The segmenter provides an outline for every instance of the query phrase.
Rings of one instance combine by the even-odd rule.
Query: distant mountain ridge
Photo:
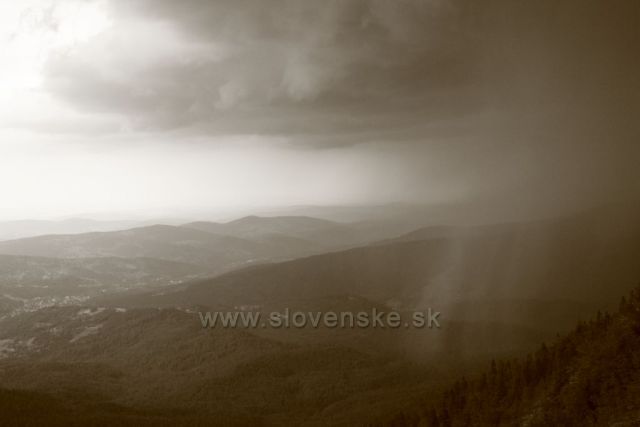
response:
[[[87,233],[70,235],[52,235],[0,242],[0,253],[13,255],[38,256],[53,258],[81,258],[112,257],[131,258],[138,257],[155,258],[181,262],[207,265],[213,269],[225,263],[229,263],[252,256],[249,242],[226,236],[219,236],[178,227],[165,225],[154,225],[120,231]]]
[[[434,307],[450,320],[457,322],[463,336],[482,337],[487,342],[500,342],[506,352],[512,345],[523,346],[569,330],[576,321],[596,309],[609,307],[616,302],[614,295],[624,294],[636,284],[640,274],[640,224],[619,221],[620,216],[608,211],[595,210],[577,216],[532,222],[473,227],[456,230],[439,229],[435,235],[423,236],[421,232],[383,243],[235,270],[215,277],[199,280],[160,294],[121,295],[100,304],[152,307],[206,307],[210,309],[230,310],[235,307],[250,306],[266,311],[288,307],[318,307],[317,302],[325,299],[355,297],[400,310],[410,310]],[[472,344],[459,344],[448,338],[439,343],[423,343],[428,352],[429,346],[454,347],[460,355],[473,353]],[[409,347],[419,347],[421,341],[407,342]],[[612,290],[611,281],[617,285]]]
[[[239,267],[244,264],[293,257],[326,251],[328,246],[348,244],[347,228],[329,221],[300,217],[286,217],[270,218],[248,217],[227,224],[207,223],[191,223],[183,226],[155,225],[115,231],[74,234],[40,236],[0,242],[0,254],[56,258],[84,258],[107,257],[134,258],[153,258],[197,265],[206,268],[212,274]],[[342,238],[332,240],[331,235]]]
[[[212,300],[221,301],[255,303],[261,300],[350,293],[382,302],[393,300],[408,303],[423,299],[437,302],[441,297],[462,298],[500,296],[547,296],[551,298],[570,298],[579,290],[580,296],[596,301],[608,290],[605,279],[616,276],[630,288],[640,273],[636,260],[640,258],[640,225],[631,221],[621,224],[616,213],[597,210],[570,217],[531,222],[471,227],[443,227],[422,229],[401,237],[375,244],[236,271],[192,285],[181,293],[186,297],[190,291],[197,295],[192,301],[205,302],[203,298],[209,291]]]
[[[146,221],[125,220],[119,221],[102,221],[85,218],[74,218],[57,221],[37,220],[26,220],[6,221],[0,222],[0,241],[54,234],[77,234],[90,232],[122,230],[145,225]]]
[[[184,224],[183,227],[192,228],[214,233],[250,239],[257,239],[280,235],[306,242],[326,249],[330,249],[356,245],[366,241],[367,237],[365,233],[360,232],[351,225],[327,220],[303,216],[288,216],[262,217],[253,215],[237,219],[226,223],[198,222]]]

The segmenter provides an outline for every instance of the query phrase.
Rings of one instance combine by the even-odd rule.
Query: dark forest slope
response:
[[[549,346],[543,344],[539,350],[523,359],[512,361],[492,362],[490,369],[481,376],[470,381],[462,378],[445,393],[440,403],[414,411],[408,410],[398,415],[390,425],[460,426],[506,426],[519,425],[534,426],[637,425],[640,421],[640,287],[627,300],[623,298],[618,312],[613,315],[598,313],[596,318],[588,322],[581,322],[574,331]]]

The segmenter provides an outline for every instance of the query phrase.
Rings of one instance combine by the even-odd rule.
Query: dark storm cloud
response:
[[[80,50],[49,60],[47,88],[79,108],[125,115],[134,127],[165,129],[183,127],[209,134],[251,133],[296,136],[298,140],[338,144],[388,138],[425,140],[434,127],[454,135],[466,117],[491,110],[535,116],[552,111],[579,110],[568,119],[578,121],[602,114],[620,113],[637,104],[637,5],[633,2],[572,1],[568,2],[372,0],[312,1],[283,0],[237,1],[112,0],[110,7],[117,25],[110,31],[126,35],[105,37]],[[176,51],[131,65],[128,58],[148,50],[163,50],[162,41],[146,35],[151,30],[178,36]],[[97,56],[107,53],[116,58],[106,65]],[[104,71],[110,67],[120,67],[120,73]],[[124,57],[118,62],[119,49]]]
[[[491,1],[351,0],[332,1],[256,0],[213,1],[199,0],[111,0],[110,8],[115,24],[111,31],[81,49],[49,60],[47,88],[79,109],[122,115],[134,129],[173,130],[207,136],[245,134],[286,137],[292,143],[313,148],[373,142],[434,145],[438,141],[448,141],[446,149],[416,150],[417,159],[437,150],[438,158],[454,167],[453,176],[466,176],[470,187],[498,191],[503,186],[539,189],[565,195],[578,187],[608,192],[613,184],[638,190],[635,167],[638,154],[639,65],[640,3],[625,1]],[[520,170],[503,162],[514,157],[523,162]]]
[[[397,200],[430,202],[459,197],[493,200],[502,207],[516,199],[521,208],[568,205],[639,194],[640,80],[640,2],[621,0],[526,0],[307,0],[88,0],[103,17],[106,3],[110,21],[95,32],[49,48],[38,94],[52,101],[37,119],[23,113],[17,126],[78,141],[83,150],[111,150],[110,144],[142,150],[139,160],[158,152],[157,169],[178,179],[196,168],[186,162],[172,163],[172,150],[182,150],[199,159],[214,159],[221,145],[238,155],[218,167],[232,166],[236,176],[228,179],[243,197],[260,187],[275,194],[299,193],[313,200],[329,201],[337,187],[350,189],[349,197],[380,203]],[[266,169],[240,192],[234,186],[248,174],[242,168],[248,157]],[[50,32],[61,26],[74,27],[77,19],[58,10],[46,24]],[[274,180],[272,189],[262,185],[266,177],[300,169],[293,179]],[[207,175],[206,187],[224,180]],[[37,112],[35,97],[24,110]]]
[[[47,86],[53,93],[80,108],[125,114],[135,126],[156,128],[189,127],[208,133],[247,133],[309,136],[313,140],[333,140],[337,138],[343,143],[375,129],[406,134],[408,127],[416,128],[476,111],[482,102],[477,55],[472,35],[458,22],[459,12],[456,5],[434,1],[335,1],[329,2],[269,1],[115,1],[111,5],[116,25],[110,32],[129,31],[128,39],[143,37],[148,30],[173,32],[187,51],[152,58],[148,63],[128,64],[129,40],[107,35],[78,50],[51,59],[48,64]],[[163,46],[152,39],[136,48],[142,50],[162,50]],[[128,22],[145,22],[137,28],[127,28]],[[108,54],[116,59],[105,64],[102,57]],[[119,50],[125,58],[118,62]],[[120,72],[108,72],[120,66]]]

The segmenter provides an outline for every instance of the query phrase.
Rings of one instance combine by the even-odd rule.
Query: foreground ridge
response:
[[[622,297],[617,314],[599,313],[593,320],[580,322],[573,331],[550,345],[542,344],[538,350],[523,359],[498,361],[492,361],[489,369],[479,377],[469,380],[462,378],[445,392],[438,403],[412,411],[408,410],[396,416],[389,425],[412,425],[444,427],[488,425],[495,426],[521,425],[525,426],[572,425],[636,425],[640,420],[640,285],[627,298]]]

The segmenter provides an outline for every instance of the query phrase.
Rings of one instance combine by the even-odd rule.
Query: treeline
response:
[[[461,379],[445,392],[439,402],[414,411],[406,410],[395,417],[390,425],[403,425],[445,427],[470,426],[507,426],[512,425],[545,426],[554,425],[573,426],[622,424],[635,425],[640,422],[640,286],[626,298],[622,298],[618,312],[613,315],[599,312],[593,320],[579,323],[573,332],[549,346],[544,344],[535,352],[520,360],[492,361],[488,371],[473,380]]]

